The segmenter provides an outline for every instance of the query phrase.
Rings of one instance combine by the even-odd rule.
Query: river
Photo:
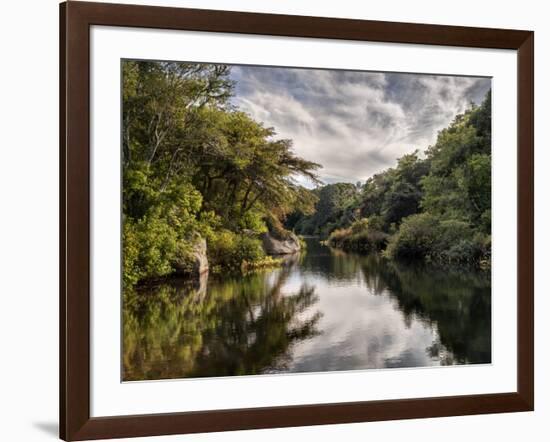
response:
[[[491,301],[490,278],[487,273],[397,265],[374,255],[362,256],[345,253],[320,244],[318,238],[306,238],[307,250],[286,258],[282,267],[244,275],[220,277],[206,277],[194,285],[176,280],[139,290],[125,296],[123,315],[123,381],[137,380],[368,369],[491,363]]]

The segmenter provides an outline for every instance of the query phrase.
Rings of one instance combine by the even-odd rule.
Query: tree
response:
[[[315,199],[298,184],[297,178],[300,174],[317,183],[316,170],[321,166],[294,155],[291,140],[278,139],[273,128],[267,128],[230,104],[234,86],[229,76],[230,68],[224,65],[166,62],[124,61],[123,66],[123,160],[124,266],[126,283],[132,284],[142,279],[161,277],[171,273],[173,262],[190,249],[197,233],[207,239],[210,255],[231,257],[230,262],[219,262],[221,266],[236,267],[234,257],[251,263],[263,257],[258,255],[259,238],[245,238],[250,232],[255,236],[267,229],[265,219],[274,217],[281,219],[297,208],[307,214],[312,212]],[[236,250],[215,251],[216,245],[231,245]],[[222,233],[232,241],[220,241],[217,235]]]
[[[472,108],[462,115],[457,116],[449,127],[440,132],[436,144],[426,152],[431,164],[429,174],[422,179],[424,197],[421,203],[423,210],[436,214],[447,219],[459,219],[479,226],[484,233],[490,234],[491,183],[491,137],[490,132],[491,98],[490,91],[480,106]]]
[[[322,186],[311,192],[317,200],[314,212],[309,215],[302,208],[298,221],[293,219],[295,230],[299,233],[311,235],[313,234],[320,235],[324,237],[329,235],[331,231],[345,223],[353,221],[354,217],[354,206],[359,195],[358,188],[353,183],[337,183]]]
[[[474,105],[463,114],[457,115],[448,127],[440,131],[435,144],[427,149],[422,159],[417,151],[397,159],[397,166],[376,174],[367,180],[359,197],[327,224],[333,232],[328,241],[334,246],[356,251],[368,251],[379,248],[380,243],[385,245],[388,232],[393,235],[387,244],[386,257],[448,262],[488,263],[490,259],[491,204],[491,96],[489,92],[480,106]],[[361,217],[377,223],[380,227],[376,234],[354,231],[355,219],[344,216],[358,209]],[[315,220],[318,215],[314,214],[309,220]],[[301,225],[308,225],[307,218]]]

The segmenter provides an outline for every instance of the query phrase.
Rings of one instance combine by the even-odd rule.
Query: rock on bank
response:
[[[267,254],[272,255],[281,255],[292,254],[300,251],[301,247],[300,242],[297,236],[293,232],[288,232],[287,237],[283,239],[278,239],[268,232],[262,235],[262,244],[264,249]]]

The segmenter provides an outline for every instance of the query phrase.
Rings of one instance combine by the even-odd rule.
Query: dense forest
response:
[[[313,214],[293,213],[286,220],[286,226],[303,235],[318,235],[328,240],[329,245],[346,250],[364,253],[381,250],[387,258],[406,260],[427,261],[442,264],[458,263],[484,267],[489,266],[491,250],[491,96],[489,91],[480,106],[473,105],[463,114],[457,115],[450,125],[439,133],[436,142],[421,155],[418,151],[404,156],[397,160],[397,165],[368,179],[364,185],[344,183],[329,184],[311,191],[318,199]]]
[[[296,234],[319,236],[334,247],[362,253],[380,250],[387,258],[487,265],[490,259],[491,201],[491,101],[489,93],[480,107],[474,105],[439,133],[436,143],[421,154],[417,152],[400,157],[396,166],[357,184],[342,183],[323,185],[316,174],[321,165],[295,155],[291,140],[278,138],[273,128],[268,128],[231,104],[235,86],[229,77],[230,67],[222,65],[160,62],[124,61],[123,66],[123,165],[123,277],[125,285],[131,286],[141,281],[161,278],[176,273],[187,275],[195,272],[197,251],[202,250],[207,256],[210,272],[247,270],[276,264],[277,260],[267,254],[261,239],[267,232],[282,241]],[[299,185],[298,176],[306,177],[318,187],[312,190]]]
[[[234,86],[229,77],[229,67],[223,65],[126,61],[123,65],[123,273],[124,284],[130,286],[142,280],[156,279],[175,273],[192,273],[195,265],[197,249],[206,249],[209,271],[234,270],[272,264],[274,260],[264,253],[259,236],[268,229],[283,237],[288,234],[279,223],[287,214],[296,211],[307,215],[314,210],[315,196],[296,183],[297,176],[302,175],[317,183],[316,170],[321,166],[294,155],[291,140],[277,138],[273,129],[267,128],[230,104]]]

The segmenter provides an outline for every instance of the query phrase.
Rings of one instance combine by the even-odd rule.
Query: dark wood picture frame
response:
[[[64,440],[77,440],[313,425],[534,410],[534,300],[533,271],[534,225],[533,174],[534,150],[534,33],[528,31],[477,28],[234,12],[69,1],[60,5],[60,435]],[[90,29],[92,25],[152,28],[384,42],[506,49],[516,50],[518,55],[518,138],[517,267],[518,275],[517,298],[518,323],[517,372],[517,391],[491,394],[307,405],[160,414],[90,417],[90,222],[89,69]]]

